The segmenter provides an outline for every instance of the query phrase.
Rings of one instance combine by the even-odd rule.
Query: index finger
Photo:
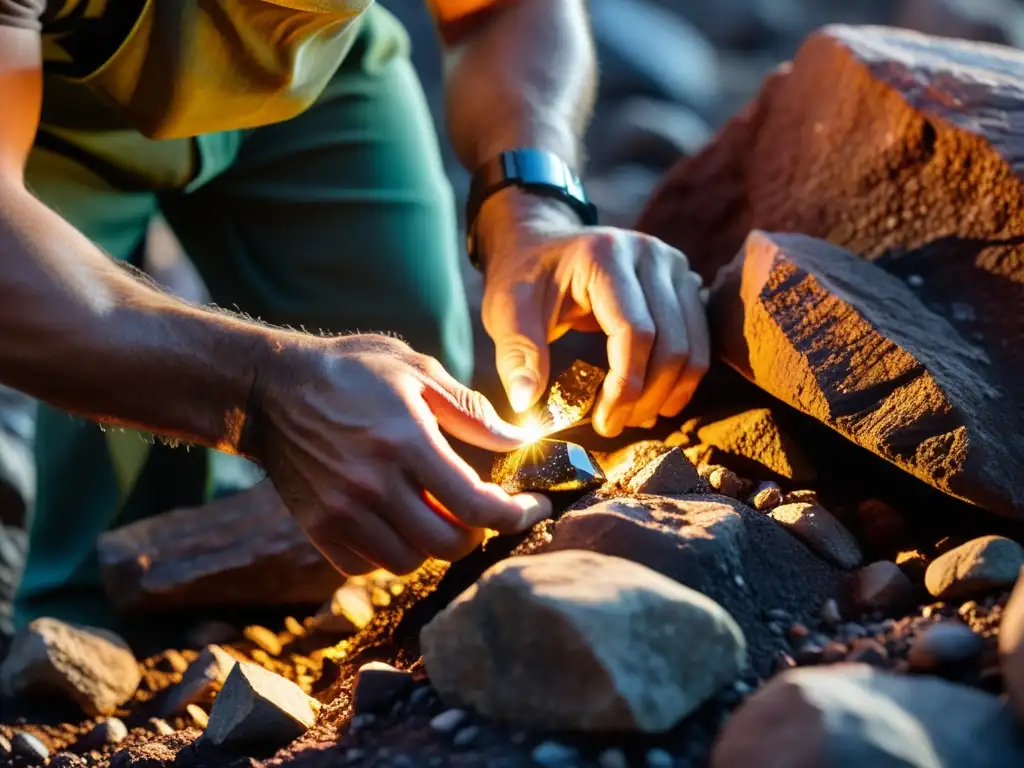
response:
[[[542,496],[527,494],[511,496],[493,484],[483,482],[472,468],[457,454],[444,437],[424,402],[413,409],[421,434],[406,455],[406,468],[418,485],[431,494],[459,523],[472,528],[485,528],[505,533],[515,533],[525,530],[551,514],[551,503]]]
[[[606,334],[609,369],[594,416],[595,428],[605,436],[615,436],[621,432],[643,391],[646,372],[655,341],[656,329],[639,280],[634,271],[625,267],[617,260],[613,260],[611,266],[595,278],[590,290],[591,310],[600,327]]]

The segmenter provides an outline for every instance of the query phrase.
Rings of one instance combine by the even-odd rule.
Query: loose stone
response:
[[[833,598],[829,598],[824,602],[820,613],[822,621],[828,625],[838,625],[842,620],[837,601]]]
[[[626,755],[621,749],[614,748],[610,748],[602,751],[598,756],[598,763],[601,768],[629,768],[629,766]]]
[[[282,643],[274,632],[265,627],[257,625],[247,626],[243,631],[244,637],[268,654],[273,657],[279,656],[283,649]]]
[[[998,536],[987,536],[972,540],[947,552],[934,560],[928,567],[925,576],[925,586],[930,594],[941,599],[964,599],[977,596],[995,589],[1003,589],[1013,585],[1024,563],[1024,547],[1010,539]]]
[[[984,640],[959,620],[945,620],[937,623],[918,635],[911,647],[907,658],[912,669],[919,671],[931,671],[960,665],[973,660],[981,654],[984,648]]]
[[[11,741],[12,750],[13,754],[27,760],[38,762],[46,761],[50,756],[50,751],[40,739],[30,733],[24,732],[19,732],[14,735]]]
[[[852,590],[854,603],[862,610],[899,610],[908,606],[914,601],[916,589],[897,564],[890,561],[878,561],[859,570],[854,577]]]
[[[547,740],[535,747],[531,754],[532,760],[547,768],[567,768],[575,763],[577,756],[576,750],[555,741]]]
[[[724,467],[715,467],[708,475],[707,479],[710,486],[720,494],[734,498],[738,498],[741,496],[743,487],[742,482],[738,476],[730,470]]]
[[[150,718],[148,724],[151,730],[161,736],[168,736],[174,734],[175,732],[174,728],[166,721],[160,718]]]
[[[861,564],[862,554],[855,538],[829,511],[817,505],[797,503],[778,506],[769,513],[770,517],[796,536],[826,560],[842,568],[853,569]]]
[[[430,720],[430,727],[434,730],[443,733],[451,732],[460,726],[466,718],[467,714],[464,710],[453,708],[445,711],[437,715]]]
[[[405,696],[413,687],[413,678],[411,673],[399,670],[383,662],[370,662],[360,667],[357,673],[353,696],[353,706],[356,713],[385,711],[398,699]]]
[[[700,478],[694,466],[679,448],[673,449],[652,459],[631,478],[628,485],[629,490],[635,494],[653,494],[657,495],[686,494],[694,490],[700,484]]]
[[[91,731],[84,738],[85,749],[101,749],[105,746],[121,743],[127,736],[129,731],[123,721],[118,718],[110,718],[95,725]]]
[[[782,504],[783,502],[783,495],[781,489],[777,484],[770,482],[763,482],[758,485],[750,499],[751,505],[759,511],[767,511]]]
[[[457,747],[467,747],[473,744],[479,737],[481,730],[479,726],[472,725],[462,728],[456,732],[452,740],[453,745]]]
[[[189,715],[196,727],[203,731],[208,726],[209,720],[208,714],[200,707],[194,704],[189,704],[186,708],[186,713]]]
[[[671,768],[674,764],[674,760],[671,754],[664,750],[659,748],[652,748],[646,752],[646,761],[648,768]]]

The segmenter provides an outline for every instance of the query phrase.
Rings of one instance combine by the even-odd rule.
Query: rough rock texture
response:
[[[862,768],[866,766],[904,766],[916,768],[936,768],[940,766],[983,766],[987,768],[1008,768],[1024,764],[1024,744],[1018,738],[1010,712],[996,696],[931,677],[908,677],[879,672],[865,665],[840,665],[793,670],[776,677],[738,710],[719,735],[711,760],[711,768],[820,768]]]
[[[903,609],[910,605],[917,595],[917,590],[898,565],[890,561],[878,561],[859,570],[854,577],[852,587],[852,602],[861,611],[880,610],[884,612]]]
[[[234,666],[212,708],[208,725],[202,737],[203,741],[219,747],[236,747],[261,743],[284,744],[300,736],[314,724],[319,710],[319,703],[305,694],[298,686],[288,680],[252,663],[242,662]]]
[[[720,267],[733,259],[751,230],[804,233],[846,248],[909,282],[923,306],[946,319],[958,333],[942,346],[961,349],[955,358],[969,365],[953,379],[957,391],[943,390],[928,421],[916,424],[906,415],[891,425],[903,440],[888,453],[944,488],[1003,513],[1024,516],[1024,493],[1011,483],[1024,450],[1019,410],[1000,408],[1003,401],[1023,403],[1024,317],[1019,311],[1020,285],[1024,278],[1024,189],[1017,115],[1021,109],[1024,53],[1009,49],[935,38],[889,29],[832,26],[817,33],[804,44],[791,67],[783,67],[767,80],[760,96],[742,115],[732,120],[704,152],[675,166],[653,197],[637,226],[683,250],[710,284]],[[903,367],[906,381],[883,373],[902,367],[872,366],[880,388],[853,389],[849,399],[816,408],[823,416],[851,419],[889,392],[899,392],[908,405],[927,406],[928,395],[913,396],[911,376],[922,389],[940,380],[935,371]],[[934,318],[915,312],[915,317],[938,328]],[[801,280],[777,277],[780,289]],[[887,292],[893,287],[877,280],[877,289]],[[945,370],[955,363],[944,350]],[[801,283],[810,291],[816,280]]]
[[[196,606],[318,604],[326,600],[345,579],[316,549],[292,519],[269,483],[265,482],[246,492],[197,507],[180,509],[134,523],[102,535],[98,548],[106,590],[117,609],[127,612],[144,612]]]
[[[1011,539],[998,536],[986,536],[972,540],[949,551],[937,558],[929,565],[925,574],[925,586],[931,595],[945,599],[967,598],[981,595],[988,591],[1013,586],[1024,563],[1024,547]]]
[[[850,533],[829,511],[818,505],[799,502],[777,506],[768,515],[791,533],[798,537],[812,549],[829,562],[841,568],[850,569],[858,567],[863,559],[856,539]]]
[[[838,247],[800,235],[775,235],[753,232],[735,261],[723,269],[715,286],[710,310],[724,359],[765,390],[942,491],[1006,514],[1024,514],[1024,495],[1017,480],[1024,436],[1012,432],[1016,412],[1005,407],[1006,395],[991,378],[986,353],[963,339],[948,322],[925,307],[901,281]]]
[[[1022,569],[1010,599],[1004,609],[999,638],[999,650],[1004,683],[1011,704],[1020,723],[1024,724],[1024,569]]]
[[[807,621],[816,616],[824,600],[842,593],[843,575],[809,552],[806,547],[772,521],[732,499],[721,496],[711,496],[618,498],[604,501],[587,508],[569,511],[557,522],[548,551],[585,549],[638,562],[714,599],[734,617],[746,636],[752,664],[762,675],[770,672],[782,641],[768,629],[764,612],[783,608],[797,620]]]
[[[421,639],[425,664],[431,680],[447,703],[467,704],[483,714],[523,725],[553,729],[661,732],[669,729],[737,676],[747,661],[742,633],[730,616],[714,601],[639,564],[594,553],[567,551],[506,560],[494,567],[422,629]]]
[[[675,494],[681,495],[693,492],[700,484],[700,478],[696,469],[679,447],[669,451],[656,457],[643,466],[631,479],[628,485],[631,493],[638,494],[662,495]]]
[[[749,410],[699,427],[696,434],[700,443],[711,446],[725,455],[714,454],[710,457],[713,463],[725,464],[740,474],[755,479],[782,479],[801,484],[813,482],[815,478],[814,469],[798,447],[782,430],[770,408]]]
[[[183,713],[189,704],[207,704],[212,700],[227,678],[237,659],[218,645],[210,645],[203,649],[198,656],[186,669],[180,682],[167,691],[167,696],[163,700],[159,709],[161,715],[167,717]]]
[[[108,715],[133,695],[141,679],[141,673],[135,658],[125,642],[113,633],[102,629],[67,624],[51,618],[41,618],[34,621],[16,635],[8,654],[0,667],[0,690],[4,696],[30,698],[61,697],[76,702],[87,716]]]

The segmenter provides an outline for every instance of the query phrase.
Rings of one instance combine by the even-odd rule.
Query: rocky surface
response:
[[[526,727],[592,731],[629,731],[660,732],[669,730],[727,684],[733,682],[747,664],[744,636],[726,611],[705,596],[634,562],[604,555],[572,550],[506,560],[490,569],[471,589],[461,595],[424,628],[421,637],[426,672],[446,703],[469,705],[484,715]]]
[[[819,505],[801,502],[778,505],[768,513],[771,518],[800,539],[809,547],[827,561],[840,568],[853,569],[860,565],[862,556],[857,540],[850,533],[830,512]]]
[[[858,768],[869,765],[898,765],[928,767],[942,765],[1010,767],[1024,762],[1024,749],[1009,713],[997,697],[927,676],[914,678],[883,673],[862,664],[786,672],[748,700],[728,723],[720,735],[712,757],[711,768],[755,768],[759,766],[827,766]]]
[[[747,311],[733,309],[731,338],[747,338],[749,349],[724,353],[772,392],[940,488],[1007,515],[1024,515],[1018,483],[1023,430],[1019,411],[1001,404],[1022,401],[1020,347],[1004,340],[1020,337],[1019,288],[1024,210],[1015,133],[1009,127],[1018,100],[1024,57],[1016,51],[875,28],[830,27],[810,37],[791,66],[780,70],[766,82],[759,98],[698,156],[681,162],[667,177],[642,216],[638,226],[684,250],[709,283],[738,254],[751,230],[801,233],[826,240],[876,264],[873,270],[824,247],[804,248],[793,266],[777,262],[778,247],[746,248],[748,286],[742,292]],[[834,366],[826,354],[829,332],[853,334],[859,355]],[[803,332],[786,322],[785,307],[798,296],[816,311],[799,316],[816,320]],[[806,395],[777,374],[791,369],[807,382]],[[768,355],[779,380],[772,383]],[[883,270],[907,284],[901,289]]]
[[[975,539],[949,551],[937,558],[929,565],[925,575],[925,585],[931,595],[942,599],[960,598],[993,590],[1004,589],[1014,584],[1024,563],[1024,547],[1014,540],[999,536],[988,536]]]
[[[68,699],[77,704],[86,715],[112,714],[119,706],[131,698],[139,684],[141,676],[135,657],[124,641],[110,631],[66,624],[54,619],[42,618],[34,621],[16,635],[7,655],[0,666],[0,695],[7,697],[52,697]]]
[[[122,527],[101,536],[98,550],[106,590],[115,607],[124,612],[153,612],[188,607],[231,605],[306,605],[324,602],[344,580],[304,535],[283,506],[269,481],[247,491],[200,507],[180,509]]]

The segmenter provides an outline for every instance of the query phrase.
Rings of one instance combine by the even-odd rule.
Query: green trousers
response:
[[[356,44],[316,105],[292,120],[251,130],[212,134],[185,140],[152,141],[96,110],[90,126],[73,125],[68,115],[81,115],[87,96],[61,83],[45,84],[43,123],[27,169],[32,191],[117,260],[129,260],[140,250],[150,218],[163,214],[201,273],[215,303],[278,324],[326,332],[387,331],[399,334],[417,350],[438,356],[453,374],[467,381],[472,369],[471,325],[459,269],[454,205],[425,99],[408,57],[408,38],[396,20],[377,6],[368,13]],[[147,445],[136,433],[104,433],[99,426],[44,406],[40,409],[37,434],[38,494],[29,522],[29,555],[14,609],[18,626],[42,615],[103,626],[118,624],[103,595],[96,553],[97,538],[105,530],[179,506],[201,503],[208,488],[208,451]]]

